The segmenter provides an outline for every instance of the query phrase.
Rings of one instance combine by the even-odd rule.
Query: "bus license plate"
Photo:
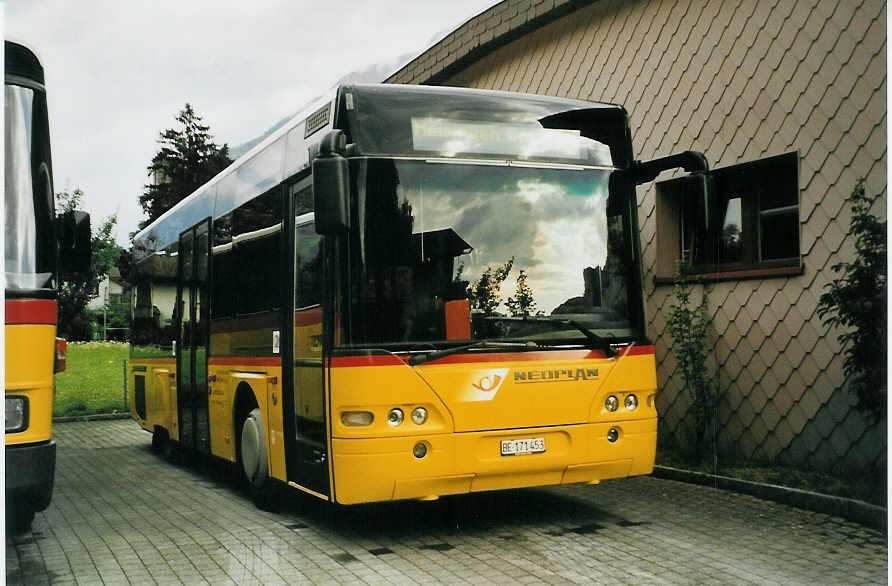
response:
[[[545,444],[543,436],[536,438],[501,440],[501,456],[507,456],[540,453],[545,452]]]

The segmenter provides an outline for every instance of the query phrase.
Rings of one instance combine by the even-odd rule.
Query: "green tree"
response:
[[[179,127],[163,130],[157,139],[161,147],[147,168],[148,174],[153,180],[139,197],[139,203],[147,217],[140,225],[140,229],[145,227],[221,171],[232,162],[227,143],[219,146],[214,143],[208,128],[190,104],[186,103],[184,109],[175,117]]]
[[[516,286],[515,297],[509,297],[506,303],[509,314],[514,317],[528,317],[536,312],[536,305],[531,287],[527,283],[528,276],[522,268],[516,278]]]
[[[514,256],[503,265],[491,266],[484,271],[479,279],[468,288],[468,296],[472,308],[482,310],[485,315],[492,315],[502,302],[500,288],[510,273],[514,260]]]
[[[887,258],[886,223],[869,212],[874,200],[866,195],[863,182],[858,182],[850,197],[852,213],[849,232],[855,239],[855,261],[841,262],[832,266],[832,270],[842,275],[825,286],[826,291],[820,298],[817,312],[826,327],[841,328],[846,330],[836,338],[845,349],[844,371],[858,400],[858,408],[877,420],[885,417],[887,398]]]
[[[59,296],[59,331],[61,336],[69,340],[88,340],[92,338],[93,320],[86,306],[98,295],[98,286],[117,262],[123,251],[117,244],[112,233],[117,222],[117,215],[113,214],[103,220],[93,234],[91,240],[91,258],[90,269],[85,273],[67,276],[61,280]],[[71,211],[80,207],[83,193],[78,187],[71,191],[63,191],[56,194],[57,212]]]

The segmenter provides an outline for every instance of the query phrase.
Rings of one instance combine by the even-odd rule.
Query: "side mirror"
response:
[[[721,220],[714,217],[717,213],[713,176],[707,172],[695,172],[675,180],[682,195],[684,205],[693,212],[690,216],[696,223],[694,229],[701,232],[707,232],[715,228],[715,224]]]
[[[91,240],[90,215],[81,211],[69,211],[57,216],[57,225],[59,230],[60,260],[63,275],[68,275],[88,272],[91,264]]]
[[[333,130],[323,137],[319,147],[319,152],[312,164],[315,223],[316,232],[322,236],[346,231],[350,228],[349,205],[349,174],[348,161],[342,154],[346,149],[346,137],[341,130]]]

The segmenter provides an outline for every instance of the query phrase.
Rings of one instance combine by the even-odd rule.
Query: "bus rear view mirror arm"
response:
[[[715,201],[714,183],[709,171],[708,161],[702,153],[695,151],[685,151],[680,153],[643,162],[635,161],[628,171],[629,176],[634,184],[638,185],[652,181],[663,171],[678,168],[684,169],[690,175],[674,180],[679,183],[685,200],[692,201],[699,211],[696,215],[700,224],[699,229],[706,231],[711,229],[716,220],[712,217],[716,210]]]
[[[319,151],[312,164],[315,221],[316,233],[323,235],[332,234],[349,230],[350,226],[349,207],[349,174],[348,161],[343,155],[346,151],[346,138],[343,131],[334,130],[324,136],[319,146]]]
[[[638,185],[652,181],[663,171],[678,168],[682,168],[689,173],[708,173],[709,169],[708,161],[702,153],[695,151],[686,151],[676,154],[658,158],[645,162],[635,161],[629,169],[629,174],[634,183]]]

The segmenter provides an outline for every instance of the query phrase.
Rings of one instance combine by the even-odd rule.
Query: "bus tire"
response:
[[[243,472],[248,484],[252,498],[256,506],[264,510],[269,510],[273,508],[273,484],[269,476],[269,470],[265,431],[263,423],[261,410],[256,407],[247,414],[241,425],[240,458]]]
[[[179,464],[181,454],[179,444],[171,439],[167,436],[161,447],[161,454],[170,464]]]
[[[153,452],[160,454],[164,452],[166,445],[169,441],[167,430],[160,426],[155,426],[153,431],[151,447]]]
[[[28,502],[11,502],[7,501],[6,514],[6,532],[7,536],[17,535],[29,531],[35,515],[35,508]]]

